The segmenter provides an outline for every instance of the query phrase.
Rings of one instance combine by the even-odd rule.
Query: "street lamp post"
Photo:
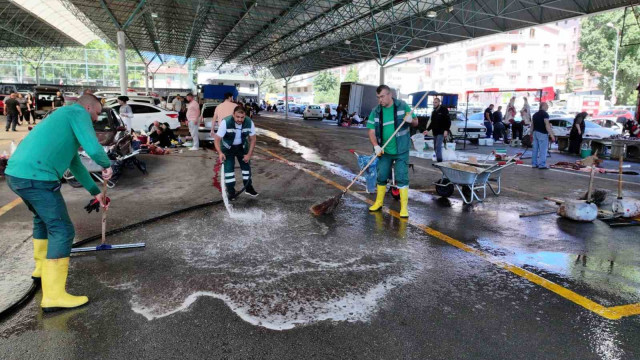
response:
[[[616,28],[612,22],[610,22],[605,25],[615,30],[616,32],[616,39],[614,61],[613,81],[612,86],[612,94],[611,99],[612,105],[615,105],[616,99],[616,87],[617,67],[618,57],[619,39],[620,33],[618,29],[619,28]]]

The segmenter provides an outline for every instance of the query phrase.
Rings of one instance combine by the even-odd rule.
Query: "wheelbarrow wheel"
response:
[[[447,179],[441,179],[437,181],[436,186],[436,193],[442,197],[449,197],[453,194],[454,190],[454,185]]]
[[[391,186],[390,188],[390,192],[392,196],[393,199],[398,200],[400,199],[400,193],[398,188],[394,186]]]

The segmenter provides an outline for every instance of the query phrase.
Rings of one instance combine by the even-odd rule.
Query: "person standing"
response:
[[[444,139],[447,137],[450,131],[451,121],[448,110],[447,108],[441,105],[441,101],[438,97],[433,100],[434,109],[431,115],[430,121],[424,134],[431,130],[435,141],[435,150],[437,162],[442,162],[442,155]]]
[[[493,126],[493,137],[496,142],[502,137],[504,136],[506,139],[506,135],[504,135],[504,128],[502,110],[502,106],[498,106],[498,110],[494,112],[492,116]]]
[[[29,99],[28,104],[28,108],[30,112],[30,116],[32,120],[33,118],[33,124],[36,124],[36,115],[35,111],[36,107],[36,101],[33,95],[29,93],[28,97]]]
[[[74,296],[66,293],[66,286],[71,248],[75,233],[66,205],[60,190],[61,186],[60,179],[68,168],[75,177],[95,198],[103,208],[108,208],[108,199],[105,199],[87,169],[83,166],[78,154],[79,145],[99,165],[103,167],[102,176],[106,181],[112,177],[111,163],[105,151],[98,141],[92,122],[96,122],[102,109],[99,99],[92,95],[82,95],[76,104],[64,107],[54,112],[31,131],[21,142],[8,162],[6,173],[7,184],[11,190],[19,196],[33,214],[33,239],[35,266],[32,276],[35,280],[40,280],[42,285],[42,299],[40,305],[45,312],[78,307],[88,302],[87,296]]]
[[[12,92],[9,97],[5,99],[4,104],[4,114],[6,117],[6,130],[8,133],[10,126],[13,131],[17,131],[16,127],[18,123],[19,116],[21,116],[21,110],[20,105],[16,99],[16,93]]]
[[[503,124],[505,125],[504,136],[504,144],[508,143],[508,131],[511,126],[513,132],[513,126],[515,123],[516,110],[515,105],[515,97],[512,97],[509,102],[505,110]],[[512,136],[512,141],[516,138]]]
[[[28,93],[25,97],[25,103],[26,107],[24,112],[23,110],[23,116],[25,120],[26,118],[27,124],[31,124],[32,103],[32,99],[31,94]],[[35,125],[35,118],[33,118],[33,122]]]
[[[532,153],[532,168],[549,169],[546,165],[546,161],[549,143],[549,137],[551,137],[551,141],[555,143],[555,137],[549,121],[549,114],[545,111],[548,109],[548,105],[545,101],[540,104],[540,110],[533,115],[532,120],[533,124]]]
[[[484,125],[486,129],[486,138],[491,138],[493,131],[492,123],[493,119],[493,114],[494,104],[490,104],[489,107],[484,110]]]
[[[581,147],[586,125],[585,120],[588,115],[585,111],[580,113],[578,113],[574,119],[570,132],[569,137],[569,145],[568,152],[575,154],[580,155]]]
[[[65,100],[60,91],[58,91],[53,99],[52,104],[52,110],[63,106],[65,105]]]
[[[132,128],[133,112],[130,105],[126,104],[129,100],[128,96],[118,96],[117,100],[120,106],[119,110],[119,114],[125,124],[126,128],[131,134]]]
[[[181,98],[179,94],[177,94],[174,98],[171,103],[174,111],[180,112],[182,108],[182,103]]]
[[[375,202],[368,211],[378,211],[382,208],[388,180],[391,174],[391,167],[394,166],[396,184],[400,192],[401,206],[400,216],[405,218],[409,217],[408,208],[408,195],[409,179],[408,168],[410,144],[410,131],[409,126],[418,127],[418,118],[412,111],[411,107],[405,102],[392,97],[391,89],[386,85],[379,85],[376,90],[378,105],[371,111],[367,125],[369,132],[369,139],[374,148],[375,154],[379,157],[377,165],[377,193]],[[390,139],[389,143],[384,150],[380,147]],[[397,128],[401,128],[395,136],[391,137]]]
[[[241,169],[246,193],[254,197],[258,195],[252,184],[250,161],[252,157],[256,142],[256,137],[255,126],[252,120],[246,116],[246,112],[242,105],[237,105],[232,115],[226,117],[221,121],[217,132],[214,137],[214,144],[219,156],[220,160],[224,165],[225,185],[229,199],[233,199],[236,195],[235,186],[235,159],[237,159]]]
[[[189,150],[195,151],[199,150],[199,124],[201,117],[200,109],[198,102],[194,98],[193,93],[187,93],[187,106],[186,117],[188,124],[189,129],[192,139],[193,146]]]
[[[216,126],[219,126],[221,121],[229,116],[233,115],[235,109],[238,105],[233,102],[233,95],[230,91],[224,94],[224,102],[217,106],[214,112],[212,123],[211,136],[214,137],[215,133]]]
[[[19,93],[18,92],[16,100],[18,101],[20,108],[19,125],[22,125],[25,119],[25,116],[28,116],[27,109],[27,100],[24,96],[23,94]]]
[[[527,97],[523,97],[524,104],[520,112],[522,118],[522,122],[524,126],[530,126],[531,124],[531,110]]]

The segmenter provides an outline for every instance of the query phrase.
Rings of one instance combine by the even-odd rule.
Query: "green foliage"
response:
[[[580,46],[578,58],[591,74],[600,73],[599,88],[604,91],[605,97],[610,98],[612,90],[616,31],[606,25],[610,22],[618,29],[622,29],[624,12],[622,9],[587,17],[582,23]],[[633,44],[640,43],[640,29],[637,25],[632,12],[627,15],[623,41],[619,49],[618,62],[618,70],[616,82],[616,90],[617,104],[634,104],[637,95],[635,91],[640,75],[640,45],[623,46],[627,44]]]
[[[355,66],[350,66],[348,71],[344,79],[344,82],[358,82],[359,80],[359,74],[357,68],[353,67]]]
[[[337,87],[328,91],[316,91],[314,94],[314,102],[317,103],[338,103],[339,91]]]
[[[328,93],[332,90],[336,90],[338,87],[338,78],[334,75],[328,71],[321,71],[315,76],[313,81],[314,89],[317,93]]]

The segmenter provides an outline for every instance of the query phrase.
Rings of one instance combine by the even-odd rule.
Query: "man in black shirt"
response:
[[[495,141],[498,141],[503,135],[506,139],[505,132],[505,128],[503,122],[503,115],[501,111],[502,107],[503,106],[499,106],[497,110],[493,114],[492,120],[493,124],[493,136]]]
[[[64,106],[65,101],[60,91],[58,91],[55,96],[52,103],[52,109],[58,108]]]
[[[437,162],[442,162],[442,150],[444,139],[448,134],[450,130],[451,122],[447,107],[441,106],[441,102],[439,98],[435,98],[433,101],[434,109],[431,115],[430,121],[426,130],[425,135],[428,131],[432,130],[435,143],[435,150]]]
[[[492,124],[492,120],[493,118],[492,113],[494,106],[494,104],[490,104],[488,108],[485,109],[484,114],[484,125],[486,128],[486,137],[489,138],[492,136],[493,131]]]
[[[540,105],[540,110],[533,115],[532,120],[533,125],[532,150],[532,168],[548,169],[546,162],[549,140],[549,136],[552,142],[555,142],[555,138],[549,120],[549,114],[545,111],[549,108],[546,102],[542,102]]]
[[[16,128],[18,121],[19,116],[22,116],[22,114],[19,103],[16,99],[16,93],[12,92],[9,97],[5,99],[4,104],[4,114],[7,118],[6,127],[6,131],[9,131],[10,126],[13,131],[17,131]]]

